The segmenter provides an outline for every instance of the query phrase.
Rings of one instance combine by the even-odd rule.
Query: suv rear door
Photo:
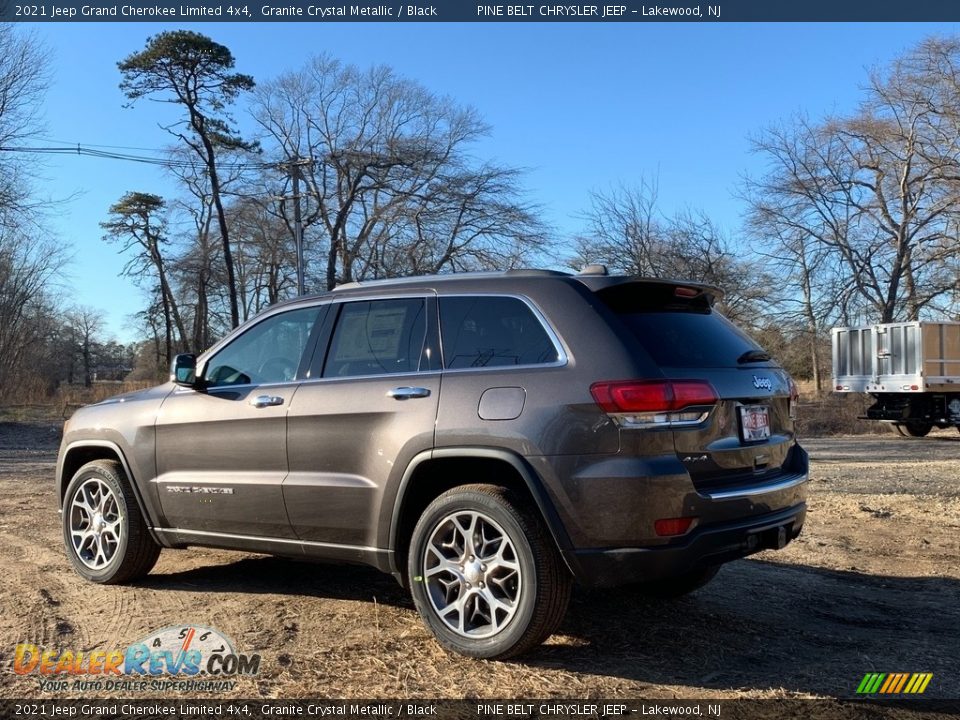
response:
[[[302,541],[327,545],[324,554],[330,555],[330,545],[371,548],[380,546],[377,532],[381,500],[388,483],[398,479],[414,456],[433,447],[441,378],[439,363],[435,296],[410,295],[379,299],[345,299],[333,305],[312,362],[308,380],[302,384],[289,408],[288,423],[289,472],[282,489],[292,527]]]

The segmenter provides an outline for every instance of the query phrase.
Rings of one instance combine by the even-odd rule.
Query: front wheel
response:
[[[413,601],[428,628],[444,648],[474,658],[500,659],[518,655],[538,645],[557,629],[565,614],[571,591],[571,579],[540,517],[519,496],[501,487],[489,485],[460,486],[440,495],[425,510],[413,532],[408,563]]]
[[[64,498],[62,514],[64,540],[68,557],[75,570],[88,581],[104,584],[120,584],[134,580],[147,574],[156,562],[160,549],[149,533],[146,522],[141,513],[129,481],[119,463],[106,460],[98,460],[86,464],[77,471],[67,488]]]

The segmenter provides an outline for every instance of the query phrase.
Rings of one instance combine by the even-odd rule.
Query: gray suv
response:
[[[708,583],[722,563],[768,548],[782,548],[800,533],[806,510],[807,455],[793,436],[797,393],[791,379],[758,345],[712,308],[720,291],[700,284],[611,276],[597,267],[579,275],[537,270],[425,277],[354,284],[271,307],[203,354],[177,356],[169,383],[82,408],[68,421],[58,459],[56,481],[67,554],[78,573],[95,583],[126,583],[149,573],[161,549],[205,546],[375,566],[408,587],[427,627],[444,647],[474,658],[514,656],[540,643],[560,626],[574,582],[593,587],[640,583],[659,596],[678,596]]]

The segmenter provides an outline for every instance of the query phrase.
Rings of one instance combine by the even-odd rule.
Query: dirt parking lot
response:
[[[712,584],[681,601],[654,601],[633,590],[576,593],[563,630],[537,652],[510,663],[469,661],[444,654],[428,637],[409,599],[391,578],[363,568],[318,565],[214,550],[165,551],[150,578],[133,587],[102,587],[82,582],[64,559],[52,484],[59,429],[45,423],[0,423],[0,697],[62,697],[66,694],[40,692],[36,677],[12,673],[13,649],[17,642],[85,650],[121,648],[164,626],[192,623],[219,628],[241,651],[262,654],[261,672],[219,697],[428,697],[633,698],[850,697],[866,672],[933,672],[926,696],[955,699],[960,690],[960,433],[943,431],[921,440],[878,435],[809,440],[805,444],[813,458],[808,521],[803,536],[781,553],[768,552],[726,566]]]

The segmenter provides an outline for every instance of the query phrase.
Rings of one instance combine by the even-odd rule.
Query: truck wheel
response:
[[[929,434],[932,428],[932,423],[920,421],[912,421],[902,425],[907,435],[913,437],[924,437]]]
[[[426,509],[413,530],[408,565],[413,600],[427,627],[445,649],[474,658],[503,658],[518,655],[542,643],[559,625],[565,615],[571,591],[571,578],[538,514],[519,496],[502,487],[476,484],[453,488],[436,498]]]
[[[703,587],[715,577],[721,566],[717,565],[711,565],[676,576],[657,581],[644,584],[641,589],[643,593],[649,596],[662,599],[675,599],[693,592]]]
[[[88,581],[104,584],[122,584],[139,578],[149,573],[159,556],[160,548],[150,535],[127,477],[119,463],[107,460],[97,460],[82,466],[68,485],[64,498],[62,515],[63,533],[67,555],[75,570]]]

